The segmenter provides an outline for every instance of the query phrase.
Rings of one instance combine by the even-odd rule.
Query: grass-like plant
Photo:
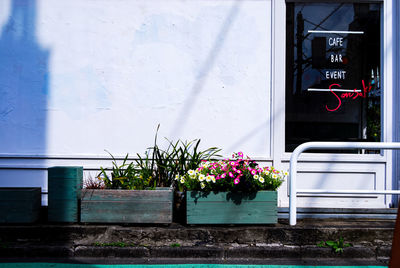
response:
[[[335,241],[322,241],[316,245],[319,247],[330,247],[336,253],[342,253],[344,248],[349,247],[353,246],[352,245],[351,243],[344,243],[344,241],[343,237],[340,237],[339,240]]]
[[[179,140],[175,142],[165,139],[168,141],[168,145],[166,149],[161,149],[157,143],[159,129],[160,125],[158,125],[154,141],[154,145],[145,152],[145,156],[143,157],[138,154],[138,158],[136,161],[137,166],[141,168],[143,175],[154,177],[154,183],[159,187],[170,187],[174,182],[174,178],[179,174],[183,174],[200,164],[202,160],[209,160],[212,158],[219,157],[218,152],[222,150],[214,146],[204,150],[199,150],[200,139],[196,139],[188,142]]]
[[[134,189],[138,190],[145,189],[153,189],[156,187],[169,187],[173,185],[175,177],[180,174],[184,174],[200,165],[202,160],[209,160],[216,157],[221,157],[217,153],[222,150],[214,146],[204,150],[199,150],[200,139],[196,139],[190,142],[178,140],[177,142],[173,142],[167,139],[168,145],[166,149],[161,149],[157,143],[159,129],[160,125],[158,125],[153,146],[147,149],[143,156],[138,154],[134,162],[128,163],[128,153],[120,166],[117,161],[111,153],[107,151],[112,158],[112,165],[111,178],[108,176],[105,168],[101,167],[101,171],[98,177],[103,180],[106,188],[111,189]]]
[[[112,164],[111,179],[107,174],[106,169],[100,167],[101,171],[97,177],[104,180],[105,188],[110,189],[121,189],[138,190],[142,190],[147,188],[152,187],[152,176],[146,177],[141,176],[140,169],[136,168],[133,162],[127,163],[128,158],[129,154],[126,155],[121,165],[118,165],[117,161],[111,153],[107,151],[113,159]]]

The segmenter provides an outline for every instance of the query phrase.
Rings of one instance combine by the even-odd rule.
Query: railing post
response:
[[[400,149],[400,142],[307,142],[298,146],[293,152],[290,159],[289,182],[289,225],[296,225],[297,217],[297,165],[298,159],[301,153],[309,149],[375,149]],[[383,191],[371,191],[371,193],[382,194],[400,194],[398,191],[385,190]],[[349,191],[346,193],[350,193],[354,192],[357,193],[357,191]],[[312,193],[313,191],[308,190],[309,193]],[[329,193],[336,193],[333,191]],[[335,191],[339,193],[341,191]]]
[[[292,226],[296,225],[297,219],[297,163],[299,155],[307,148],[307,143],[306,143],[297,147],[293,152],[290,159],[289,180],[289,190],[290,194],[289,199],[289,224]]]

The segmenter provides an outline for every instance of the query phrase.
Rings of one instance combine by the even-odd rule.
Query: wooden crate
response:
[[[48,169],[48,220],[51,222],[77,222],[79,213],[78,208],[79,208],[78,201],[80,197],[83,180],[83,167],[52,167]]]
[[[14,188],[10,188],[0,188],[0,223],[31,223],[36,222],[39,218],[41,203],[41,188],[39,187],[27,188],[29,187]]]
[[[224,192],[214,193],[207,193],[196,191],[188,191],[186,196],[187,214],[187,223],[190,224],[272,224],[277,223],[277,191],[261,191],[249,194]]]
[[[81,208],[81,222],[94,223],[172,223],[173,192],[171,188],[159,190],[109,190],[85,189],[82,191]]]

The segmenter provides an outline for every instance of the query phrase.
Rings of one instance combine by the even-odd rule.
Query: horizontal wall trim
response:
[[[0,154],[0,161],[3,159],[27,159],[50,160],[52,159],[57,160],[112,160],[112,157],[108,155],[83,154],[67,155],[54,155],[34,154],[30,155],[30,154]],[[273,161],[272,157],[252,157],[252,160],[266,162]],[[127,155],[113,155],[116,160],[124,160]],[[140,158],[134,157],[128,157],[128,160],[133,161]],[[221,160],[225,158],[229,158],[229,156],[219,157],[214,159]]]
[[[54,165],[0,165],[0,170],[8,169],[9,170],[46,170],[50,167],[56,166]],[[100,170],[100,165],[96,166],[91,166],[79,165],[82,166],[84,170]],[[111,171],[111,164],[109,168],[105,168],[106,170],[110,169]]]
[[[378,154],[340,154],[318,153],[309,153],[305,152],[299,157],[298,161],[299,163],[304,162],[327,163],[325,162],[340,163],[352,162],[357,163],[383,163],[387,162],[386,154],[382,155]],[[285,153],[281,158],[282,163],[289,163],[290,161],[291,153]]]

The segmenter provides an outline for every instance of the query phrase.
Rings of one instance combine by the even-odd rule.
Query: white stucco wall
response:
[[[13,42],[25,44],[26,50],[20,49],[10,61],[6,75],[14,77],[14,83],[10,83],[7,88],[2,88],[0,150],[1,154],[80,155],[106,155],[104,148],[116,155],[141,153],[152,144],[157,125],[161,124],[159,133],[160,141],[164,138],[190,140],[201,137],[202,148],[217,146],[224,149],[226,155],[238,150],[245,151],[249,156],[267,158],[270,154],[270,99],[271,1],[244,0],[206,1],[160,0],[148,1],[112,0],[59,0],[55,1],[37,0],[14,1],[2,0],[0,10],[0,27],[3,31],[3,37],[15,37]],[[24,32],[32,36],[28,44],[17,38]],[[26,62],[27,54],[34,63],[31,67]],[[24,23],[24,16],[29,16],[29,28]],[[33,84],[33,89],[28,85],[20,85],[23,80]],[[35,68],[41,64],[43,70],[39,71]],[[43,83],[38,86],[37,76]],[[28,15],[21,11],[29,9]]]
[[[111,166],[105,148],[117,156],[140,153],[153,144],[156,128],[160,123],[159,142],[166,136],[169,140],[202,138],[201,147],[219,146],[227,157],[234,151],[243,151],[251,157],[287,169],[290,155],[284,152],[285,96],[285,0],[89,0],[0,0],[0,186],[40,186],[47,192],[47,167],[58,165],[84,165],[86,176],[95,174],[99,166]],[[378,189],[391,188],[391,156],[329,155],[315,154],[304,157],[300,165],[299,186],[315,188],[323,186],[335,189]],[[387,70],[384,74],[387,85],[384,110],[387,139],[398,139],[399,106],[395,104],[398,97],[399,78],[395,75],[399,68],[399,50],[393,45],[399,42],[399,35],[395,34],[396,41],[390,41],[391,33],[398,33],[400,5],[395,0],[385,1],[385,13],[392,14],[392,4],[397,8],[392,27],[385,22],[384,61]],[[388,207],[391,197],[312,197],[304,196],[299,198],[299,205],[307,207]],[[286,181],[279,191],[279,206],[288,206],[288,186]],[[395,66],[391,69],[392,48]],[[395,110],[394,125],[390,113]],[[392,21],[392,17],[386,16],[385,21]],[[398,168],[392,173],[399,174]]]

